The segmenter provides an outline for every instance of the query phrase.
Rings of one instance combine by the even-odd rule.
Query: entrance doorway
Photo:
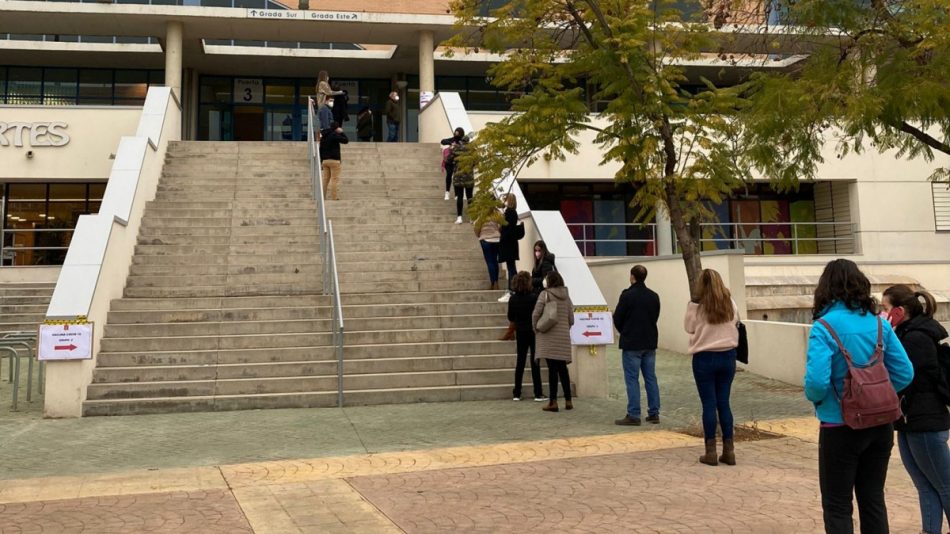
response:
[[[237,141],[260,141],[264,139],[263,131],[264,119],[264,108],[261,106],[235,106],[234,111],[234,132],[233,139]]]

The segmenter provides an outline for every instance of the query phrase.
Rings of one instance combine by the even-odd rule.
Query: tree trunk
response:
[[[687,220],[680,204],[674,185],[677,155],[672,126],[669,122],[669,118],[664,116],[659,130],[663,140],[665,161],[664,176],[664,183],[665,200],[676,237],[683,257],[690,289],[691,298],[695,298],[696,283],[702,271],[700,248],[700,228],[698,222],[693,219]]]

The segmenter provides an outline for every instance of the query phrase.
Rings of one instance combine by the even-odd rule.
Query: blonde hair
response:
[[[506,207],[512,209],[517,209],[517,197],[513,194],[509,193],[506,197],[505,202]]]
[[[702,314],[710,324],[721,324],[735,319],[734,310],[730,291],[725,285],[719,273],[711,269],[704,269],[696,283],[696,292]]]
[[[320,70],[318,74],[318,82],[328,82],[329,78],[328,72],[324,70]]]

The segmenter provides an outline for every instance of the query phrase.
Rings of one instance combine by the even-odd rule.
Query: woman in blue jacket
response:
[[[889,459],[894,441],[894,428],[892,423],[859,430],[844,425],[839,398],[848,366],[832,335],[822,324],[814,322],[809,339],[804,384],[806,397],[814,403],[821,426],[819,436],[819,474],[823,513],[826,533],[853,534],[852,495],[857,497],[862,534],[889,532],[884,495],[884,487]],[[855,263],[844,259],[836,259],[826,266],[815,291],[813,312],[815,319],[825,320],[838,335],[857,367],[867,364],[876,347],[878,332],[877,304],[871,293],[871,284]],[[884,362],[894,389],[901,392],[913,380],[913,369],[905,351],[888,322],[883,321]]]

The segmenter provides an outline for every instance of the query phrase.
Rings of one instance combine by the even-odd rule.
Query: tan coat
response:
[[[570,336],[570,328],[574,321],[573,305],[567,287],[549,288],[541,292],[532,315],[532,325],[536,332],[536,349],[535,356],[536,360],[545,359],[552,359],[565,361],[569,363],[572,361],[572,346]],[[550,330],[543,333],[537,331],[537,324],[549,299],[557,302],[558,323]]]

